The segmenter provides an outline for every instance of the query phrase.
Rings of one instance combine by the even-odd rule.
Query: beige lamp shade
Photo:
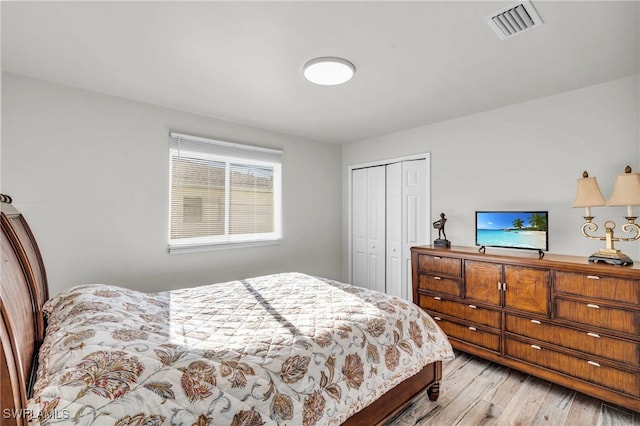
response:
[[[640,173],[631,173],[631,169],[628,165],[624,173],[618,176],[616,180],[613,192],[608,202],[608,206],[636,206],[640,205]]]
[[[589,177],[586,171],[583,174],[583,178],[576,180],[578,181],[576,196],[572,207],[584,207],[605,206],[606,202],[600,190],[599,186],[595,177]]]

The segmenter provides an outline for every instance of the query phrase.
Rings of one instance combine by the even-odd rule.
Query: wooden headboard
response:
[[[19,425],[26,424],[25,411],[35,378],[38,351],[44,337],[45,325],[42,307],[49,296],[45,269],[39,249],[30,228],[22,216],[11,204],[11,196],[0,195],[1,258],[0,271],[1,276],[0,303],[1,320],[0,325],[0,379],[1,385],[0,414],[0,425]]]

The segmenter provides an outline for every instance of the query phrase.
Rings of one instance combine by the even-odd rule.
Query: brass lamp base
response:
[[[636,217],[632,216],[625,217],[627,223],[623,224],[622,228],[624,232],[631,233],[635,232],[634,236],[626,238],[614,237],[615,222],[609,220],[605,222],[605,237],[599,237],[591,234],[587,231],[595,232],[599,227],[592,222],[593,217],[589,216],[585,216],[585,222],[582,226],[582,232],[584,236],[590,239],[598,240],[606,242],[606,247],[599,250],[588,258],[589,262],[596,263],[600,261],[616,265],[625,266],[633,264],[632,259],[621,251],[614,248],[614,242],[621,241],[634,241],[640,239],[640,225],[635,223]]]
[[[627,266],[633,264],[633,260],[619,250],[602,249],[589,257],[588,261],[593,263],[604,262],[615,265],[622,266]]]

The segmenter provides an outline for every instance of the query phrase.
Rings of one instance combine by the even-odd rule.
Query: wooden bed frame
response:
[[[11,197],[0,194],[1,208],[0,222],[1,230],[0,266],[1,278],[0,307],[1,314],[0,329],[0,341],[2,347],[0,351],[0,425],[26,425],[28,413],[27,408],[27,400],[31,395],[37,368],[38,350],[44,338],[46,326],[42,308],[49,296],[46,273],[41,255],[34,237],[25,219],[11,204]],[[370,426],[383,424],[404,409],[413,399],[426,390],[430,399],[435,402],[439,395],[439,382],[442,376],[442,363],[438,361],[428,365],[417,374],[402,382],[375,402],[351,417],[344,424]]]

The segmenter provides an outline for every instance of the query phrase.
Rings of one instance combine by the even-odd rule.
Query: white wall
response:
[[[431,217],[436,218],[444,211],[448,219],[446,230],[448,239],[455,245],[474,246],[475,210],[530,209],[549,210],[550,252],[586,256],[604,246],[604,242],[587,240],[580,231],[585,210],[571,208],[575,195],[576,181],[585,169],[597,177],[605,198],[609,198],[616,177],[628,163],[636,171],[640,171],[639,82],[638,75],[558,95],[347,145],[343,149],[343,209],[344,213],[343,226],[347,230],[347,169],[349,165],[423,152],[431,152]],[[626,211],[622,208],[593,208],[597,223],[602,227],[604,220],[613,219],[617,224],[617,235],[630,236],[619,231]],[[617,243],[617,247],[635,259],[640,259],[640,242]],[[343,247],[346,253],[348,235],[344,232]],[[342,268],[347,277],[346,258]]]
[[[88,282],[111,283],[149,291],[223,281],[281,271],[299,271],[340,279],[342,260],[341,235],[341,148],[187,113],[10,74],[3,74],[1,176],[2,192],[13,196],[15,205],[28,219],[42,251],[53,295],[70,286]],[[283,149],[283,194],[284,242],[279,245],[169,255],[167,251],[169,178],[168,130],[250,144]]]

